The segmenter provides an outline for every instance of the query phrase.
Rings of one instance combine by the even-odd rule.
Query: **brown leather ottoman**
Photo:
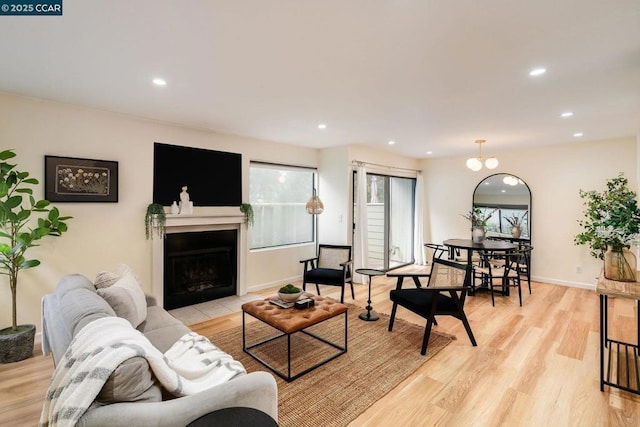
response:
[[[285,309],[270,303],[269,300],[249,302],[242,305],[243,315],[243,350],[276,374],[287,381],[291,381],[332,360],[343,354],[347,351],[347,306],[336,301],[318,296],[312,296],[315,302],[313,307],[302,309],[291,308]],[[296,333],[301,333],[320,341],[338,350],[338,352],[293,375],[291,371],[291,336]],[[286,336],[287,364],[287,370],[286,374],[258,355],[252,350],[281,338]],[[344,314],[344,341],[343,345],[330,341],[305,329],[335,317]],[[247,346],[247,331],[245,319],[246,313],[276,329],[282,333],[267,338]]]

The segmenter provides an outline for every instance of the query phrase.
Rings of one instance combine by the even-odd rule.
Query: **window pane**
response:
[[[255,222],[250,233],[251,237],[250,248],[252,249],[310,242],[313,242],[313,216],[307,213],[305,207],[306,203],[312,195],[315,171],[311,169],[291,168],[284,166],[264,165],[257,163],[252,163],[250,167],[249,199],[254,211]]]
[[[389,237],[390,241],[389,256],[389,267],[392,268],[404,264],[413,262],[413,226],[414,204],[414,192],[415,180],[407,178],[390,177],[390,228]]]

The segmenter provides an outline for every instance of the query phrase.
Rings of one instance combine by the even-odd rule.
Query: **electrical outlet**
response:
[[[575,270],[577,271],[575,272],[579,274],[582,273],[582,266],[577,265]]]

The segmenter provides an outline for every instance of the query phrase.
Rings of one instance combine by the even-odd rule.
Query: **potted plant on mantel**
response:
[[[604,260],[604,275],[607,279],[621,281],[636,281],[636,262],[635,255],[629,250],[630,244],[637,244],[640,234],[640,209],[638,205],[636,194],[628,188],[628,181],[621,172],[618,177],[607,180],[606,185],[606,190],[601,192],[579,190],[580,197],[585,200],[585,219],[577,221],[584,230],[575,236],[574,241],[577,245],[587,244],[590,248],[590,254],[596,258]]]
[[[251,204],[249,203],[243,203],[240,205],[240,209],[244,216],[244,224],[248,226],[253,226],[254,222],[254,212]]]
[[[145,217],[145,231],[147,239],[153,238],[155,229],[157,237],[164,238],[166,234],[166,214],[163,206],[157,203],[152,203],[147,206]]]
[[[0,330],[0,363],[7,363],[19,361],[30,357],[33,353],[35,330],[35,324],[17,325],[17,297],[18,275],[20,271],[38,266],[41,261],[34,259],[26,259],[25,255],[29,248],[37,246],[36,242],[46,236],[59,236],[68,230],[65,221],[72,217],[61,217],[57,208],[51,206],[49,200],[35,200],[31,186],[38,185],[38,179],[30,178],[28,172],[14,171],[15,165],[5,162],[15,156],[14,150],[5,150],[0,153],[0,274],[8,276],[12,299],[12,326]],[[33,228],[29,227],[33,220],[37,220],[37,225]]]

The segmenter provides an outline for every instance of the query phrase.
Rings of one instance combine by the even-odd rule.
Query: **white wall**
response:
[[[327,244],[351,244],[351,203],[350,170],[348,162],[348,146],[341,146],[321,150],[319,164],[319,195],[324,204],[325,210],[318,218],[319,243]]]
[[[77,272],[93,279],[98,271],[114,268],[119,262],[130,265],[143,282],[146,290],[151,291],[151,242],[145,240],[143,218],[147,204],[151,202],[153,181],[153,143],[158,142],[241,153],[243,162],[243,200],[248,198],[248,167],[250,159],[297,165],[303,160],[303,165],[317,167],[318,150],[194,130],[138,118],[41,100],[0,93],[0,138],[2,149],[16,148],[18,169],[28,171],[41,182],[35,192],[36,197],[43,197],[44,154],[119,161],[119,203],[56,203],[63,215],[71,215],[68,232],[60,238],[43,238],[41,246],[30,250],[29,257],[42,260],[41,266],[20,273],[18,295],[18,322],[40,324],[40,301],[42,296],[53,291],[60,278],[67,273]],[[313,244],[285,249],[252,252],[247,255],[247,284],[249,289],[282,282],[301,274],[300,260],[315,252]],[[8,280],[3,275],[0,279],[0,328],[10,324],[11,314]],[[190,194],[197,204],[198,194]]]
[[[518,176],[528,184],[532,193],[532,210],[531,214],[533,254],[532,274],[538,280],[553,283],[587,287],[593,287],[602,265],[601,261],[592,258],[587,247],[574,245],[573,237],[581,231],[576,221],[583,217],[584,206],[579,196],[579,190],[603,190],[607,179],[612,178],[622,171],[629,180],[630,187],[635,190],[638,179],[636,137],[586,143],[576,143],[514,150],[496,154],[501,164],[496,170],[473,172],[465,167],[465,158],[437,158],[424,161],[425,188],[427,211],[425,217],[425,241],[439,243],[448,238],[469,238],[469,223],[461,215],[471,208],[473,190],[479,181],[494,173],[509,173]]]

